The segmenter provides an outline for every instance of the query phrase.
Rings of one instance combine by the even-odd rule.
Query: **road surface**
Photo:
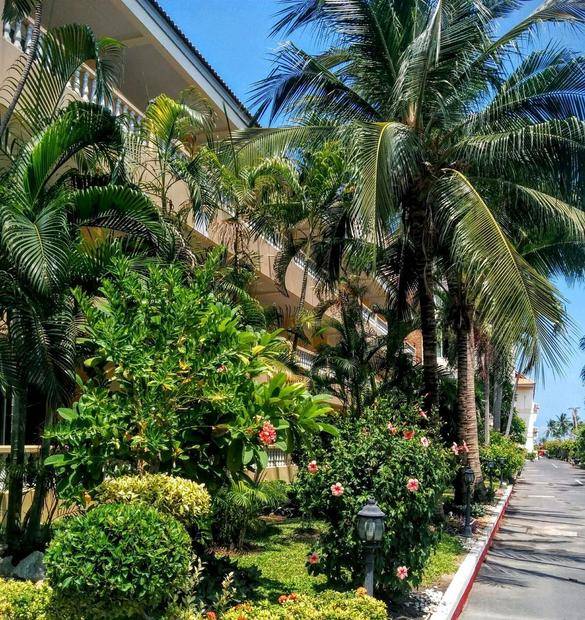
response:
[[[542,459],[536,462],[527,463],[514,491],[508,510],[492,547],[473,587],[461,620],[585,620],[585,471],[556,460]]]

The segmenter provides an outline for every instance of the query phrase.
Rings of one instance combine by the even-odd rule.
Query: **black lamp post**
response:
[[[472,469],[469,465],[464,469],[463,476],[466,488],[466,503],[465,522],[463,534],[466,537],[472,537],[471,516],[471,497],[475,476],[475,475]]]
[[[375,554],[380,545],[384,535],[386,515],[380,509],[373,498],[370,498],[357,515],[357,529],[359,538],[364,545],[366,551],[365,570],[365,581],[364,585],[367,591],[368,595],[373,596],[374,590],[374,580]]]
[[[493,459],[489,459],[486,464],[486,467],[488,471],[488,475],[490,484],[490,490],[494,489],[493,488],[493,471],[495,467],[495,463]]]
[[[497,460],[499,468],[499,476],[500,488],[502,488],[504,483],[503,480],[504,480],[503,475],[503,467],[505,463],[504,459],[500,457]]]

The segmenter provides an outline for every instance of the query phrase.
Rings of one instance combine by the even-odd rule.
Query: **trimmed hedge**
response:
[[[54,608],[55,613],[51,613],[52,606],[51,602],[52,592],[49,586],[45,583],[38,585],[29,581],[4,580],[0,578],[0,617],[4,620],[55,620],[59,617]]]
[[[129,503],[142,502],[157,509],[161,512],[172,516],[188,527],[195,526],[201,527],[211,511],[211,498],[204,485],[179,477],[175,477],[165,474],[145,474],[140,476],[134,475],[129,475],[105,480],[97,489],[93,498],[100,503],[114,502],[119,503]]]
[[[368,620],[387,620],[388,616],[384,603],[368,596],[360,591],[356,593],[343,593],[328,591],[313,597],[302,595],[283,595],[280,603],[274,604],[264,601],[258,604],[246,603],[237,606],[223,615],[223,620]]]
[[[57,601],[64,609],[75,608],[78,613],[94,620],[128,618],[152,614],[163,615],[173,596],[185,586],[190,568],[190,539],[184,527],[174,518],[142,504],[104,504],[76,517],[66,519],[58,529],[46,552],[45,558],[46,570]]]
[[[512,480],[521,470],[525,461],[526,453],[525,449],[519,446],[511,439],[495,431],[491,433],[489,446],[480,446],[480,455],[485,479],[487,480],[489,473],[486,468],[486,463],[490,460],[496,461],[496,468],[493,474],[494,477],[499,476],[499,470],[498,459],[503,458],[503,477],[507,480]]]

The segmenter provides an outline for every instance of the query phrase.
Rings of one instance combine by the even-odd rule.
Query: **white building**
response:
[[[525,447],[527,451],[534,451],[535,432],[538,430],[535,426],[539,408],[538,404],[534,402],[535,391],[536,385],[535,381],[520,374],[517,378],[517,387],[515,401],[515,408],[519,416],[526,425]]]

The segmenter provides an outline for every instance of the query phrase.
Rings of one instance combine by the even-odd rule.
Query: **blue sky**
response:
[[[270,69],[270,53],[278,44],[278,39],[269,38],[274,13],[279,9],[277,0],[159,0],[168,12],[240,98],[247,103],[252,83],[265,77]],[[579,351],[576,342],[571,350],[567,351],[567,365],[563,376],[558,377],[545,370],[544,382],[539,380],[537,391],[537,401],[542,405],[538,425],[544,427],[548,418],[553,417],[573,406],[583,406],[585,391],[579,377],[581,367],[585,364],[585,353]],[[585,334],[585,288],[582,283],[570,287],[559,281],[558,286],[568,303],[568,310],[576,324],[579,335]],[[576,47],[579,43],[578,35],[568,32],[563,41],[567,46]],[[295,41],[310,50],[312,46],[309,36],[295,36]],[[525,13],[537,3],[531,2],[525,6]]]

